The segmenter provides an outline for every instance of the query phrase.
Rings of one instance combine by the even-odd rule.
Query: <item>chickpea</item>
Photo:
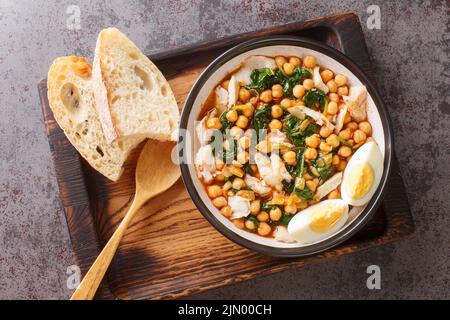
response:
[[[323,82],[326,83],[330,80],[333,79],[334,74],[333,73],[331,70],[327,69],[326,69],[324,70],[323,70],[320,74]]]
[[[228,90],[228,88],[230,80],[226,80],[222,82],[221,85],[223,88]]]
[[[249,160],[249,153],[245,151],[241,152],[240,151],[237,155],[237,161],[242,164],[244,164],[248,162]]]
[[[321,142],[319,147],[321,151],[325,154],[329,153],[330,151],[331,153],[332,147],[332,146],[328,144],[327,143],[322,141],[323,142]]]
[[[333,115],[337,113],[338,111],[338,106],[336,102],[335,101],[331,101],[328,103],[327,112],[328,114]]]
[[[276,84],[272,86],[272,97],[275,98],[280,98],[284,95],[283,88],[280,84]]]
[[[326,139],[326,143],[331,146],[333,147],[337,147],[341,144],[340,143],[338,139],[336,134],[332,134]]]
[[[311,191],[315,192],[317,188],[318,184],[315,180],[308,180],[310,181],[306,181],[306,185]]]
[[[307,90],[312,90],[310,89],[314,88],[314,83],[312,79],[305,79],[303,82],[303,87]]]
[[[238,142],[240,147],[245,150],[249,148],[250,144],[250,138],[248,136],[244,136],[242,137],[238,140]]]
[[[249,230],[254,230],[256,227],[255,223],[251,220],[246,220],[245,223],[245,227]]]
[[[236,110],[231,110],[226,113],[226,119],[231,122],[235,122],[238,118],[238,114]]]
[[[304,153],[305,158],[311,160],[315,159],[317,156],[317,150],[313,148],[307,148]]]
[[[228,204],[226,199],[224,198],[226,197],[221,196],[219,197],[218,197],[212,200],[213,205],[218,208],[222,208],[223,207],[228,205],[226,204]]]
[[[306,90],[304,86],[300,85],[295,85],[293,89],[293,94],[297,99],[301,99],[304,95]]]
[[[348,96],[349,92],[348,87],[346,86],[342,86],[337,89],[337,92],[339,96]]]
[[[249,118],[250,117],[253,115],[255,109],[253,105],[251,103],[248,103],[242,106],[238,109],[243,113],[241,114]]]
[[[212,129],[220,129],[222,126],[220,121],[219,118],[215,117],[210,117],[212,118],[208,118],[206,122],[206,127]]]
[[[316,63],[316,58],[313,56],[305,56],[303,60],[303,64],[306,68],[313,69],[315,67]]]
[[[331,191],[328,196],[327,198],[330,199],[340,199],[341,197],[340,193],[338,189],[334,189],[336,190]]]
[[[329,92],[334,93],[338,92],[337,91],[337,86],[334,80],[329,80],[326,84],[329,90]]]
[[[260,96],[260,100],[261,100],[266,103],[270,102],[272,99],[272,91],[269,89],[266,90],[262,92],[261,92]]]
[[[207,193],[209,197],[213,199],[214,198],[218,198],[216,197],[222,196],[222,188],[218,185],[212,185],[207,187]]]
[[[346,129],[348,129],[352,132],[354,132],[357,128],[358,130],[358,124],[356,122],[352,121],[353,122],[348,122],[350,123],[346,124],[346,127],[345,125]]]
[[[327,126],[322,126],[319,132],[320,136],[324,138],[326,138],[334,131],[330,130]]]
[[[232,188],[238,190],[239,190],[245,186],[245,183],[243,179],[237,177],[237,178],[234,179],[232,183]]]
[[[218,174],[214,177],[215,181],[220,182],[221,182],[225,181],[225,177],[224,175],[220,173],[221,174]]]
[[[268,221],[269,219],[269,214],[267,212],[263,211],[261,211],[257,216],[258,221],[263,222]]]
[[[337,103],[339,102],[339,95],[336,93],[331,92],[328,96],[329,100]]]
[[[221,214],[225,216],[225,217],[229,217],[231,216],[233,212],[231,207],[230,206],[226,206],[224,207],[220,210]]]
[[[371,135],[372,131],[372,128],[370,123],[366,121],[362,121],[364,122],[360,122],[358,126],[359,126],[359,129],[363,131],[366,135]]]
[[[301,65],[301,59],[297,57],[293,56],[289,58],[289,63],[295,66],[296,67]]]
[[[291,204],[289,205],[285,205],[284,209],[287,214],[295,214],[297,211],[297,206],[295,204]]]
[[[293,74],[295,67],[294,65],[288,62],[289,63],[284,63],[283,65],[283,69],[286,74],[286,75],[291,76]]]
[[[268,153],[271,152],[271,143],[268,141],[266,140],[262,140],[264,141],[259,142],[256,147],[257,150],[264,153]]]
[[[253,200],[252,202],[251,200],[250,207],[250,213],[254,215],[257,215],[260,211],[260,200]]]
[[[285,57],[281,56],[276,56],[275,59],[276,64],[278,67],[282,67],[286,62],[287,64],[287,61]]]
[[[286,108],[290,108],[292,106],[291,101],[290,99],[286,98],[285,98],[281,100],[280,105]]]
[[[230,190],[227,192],[227,196],[230,197],[231,197],[236,195],[234,191]]]
[[[352,147],[353,147],[355,143],[353,139],[350,139],[346,142]]]
[[[280,118],[283,114],[283,109],[278,105],[273,105],[271,108],[271,114],[273,118]]]
[[[277,130],[281,130],[282,128],[282,122],[276,119],[274,119],[269,123],[269,127],[271,131]]]
[[[271,231],[272,231],[270,226],[266,223],[265,222],[261,222],[258,227],[257,231],[259,235],[264,236],[268,235]]]
[[[240,229],[243,229],[245,225],[244,226],[244,222],[243,219],[234,219],[233,222],[236,227]]]
[[[238,121],[237,119],[236,124],[239,128],[244,129],[247,127],[248,123],[248,121],[249,121],[247,117],[243,115],[241,115],[238,117]]]
[[[242,168],[241,168],[242,166],[243,165],[236,161],[233,161],[233,166],[230,166],[230,172],[237,177],[240,178],[244,176],[244,172]],[[236,180],[237,179],[236,177],[233,181],[233,182],[236,181],[236,184],[237,183],[241,183],[237,181],[243,181],[242,179]],[[235,185],[233,183],[233,189]],[[234,188],[237,189],[241,189],[239,188]],[[245,184],[244,182],[243,184]]]
[[[250,91],[244,88],[240,88],[239,93],[239,101],[240,101],[245,103],[249,101],[250,97]]]
[[[223,193],[224,193],[232,188],[232,185],[231,181],[228,181],[224,183],[222,187]]]
[[[340,171],[344,171],[347,164],[347,161],[345,160],[340,160],[339,164],[336,167],[337,170]]]
[[[281,208],[273,208],[275,209],[271,209],[269,213],[270,219],[273,221],[277,221],[281,218],[282,214],[282,213],[280,209]]]
[[[236,125],[237,126],[233,126],[230,130],[230,134],[235,140],[239,140],[244,134],[244,130]],[[228,140],[225,141],[228,142]]]
[[[292,102],[293,106],[305,106],[305,103],[301,100],[295,100],[295,101],[293,100]]]
[[[345,140],[349,140],[350,139],[352,135],[350,130],[349,129],[345,129],[339,132],[339,137]]]
[[[335,166],[339,164],[340,160],[339,156],[337,155],[333,155],[332,160],[332,165],[336,165]]]
[[[338,151],[338,155],[342,157],[349,157],[352,153],[352,149],[350,147],[346,146],[341,146]]]
[[[283,160],[289,165],[295,165],[296,163],[296,153],[293,151],[287,151],[283,156]]]
[[[317,148],[319,146],[320,142],[320,138],[317,134],[313,134],[305,139],[305,142],[308,147],[313,148]]]
[[[358,144],[363,142],[365,141],[367,137],[365,132],[361,130],[356,130],[354,133],[353,138],[355,142],[356,143]]]
[[[345,115],[344,120],[344,124],[346,124],[352,121],[351,115],[347,112]]]
[[[337,86],[339,87],[343,86],[347,84],[347,77],[345,75],[341,74],[338,74],[336,75],[334,80]]]

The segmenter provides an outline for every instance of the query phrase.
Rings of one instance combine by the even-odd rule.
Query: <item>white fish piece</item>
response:
[[[268,141],[269,141],[272,148],[279,149],[283,147],[287,148],[291,148],[295,146],[294,145],[290,143],[287,137],[282,131],[278,130],[275,130],[270,132],[267,136]]]
[[[320,68],[319,66],[315,66],[313,70],[313,78],[314,86],[327,94],[329,92],[329,88],[327,86],[323,81],[320,74]]]
[[[216,110],[217,108],[219,114],[221,114],[226,110],[228,102],[228,91],[222,87],[221,86],[217,86],[215,90],[215,102]]]
[[[214,133],[214,129],[208,129],[206,126],[206,122],[208,118],[213,117],[215,116],[217,112],[216,109],[212,109],[201,121],[197,123],[195,128],[197,136],[201,146],[203,146],[207,144],[210,140]]]
[[[351,86],[349,92],[349,96],[343,96],[343,100],[348,106],[348,110],[353,119],[359,122],[366,120],[367,114],[366,110],[367,108],[367,88],[362,85],[357,85],[355,86]]]
[[[288,109],[289,113],[297,117],[302,118],[301,115],[303,114],[308,116],[312,118],[318,125],[322,125],[325,123],[327,127],[331,130],[334,130],[334,125],[329,121],[327,117],[320,112],[314,110],[304,106],[296,106]]]
[[[239,93],[240,86],[234,75],[230,78],[230,79],[228,87],[228,108],[230,108],[238,101]]]
[[[335,174],[321,185],[317,189],[316,193],[319,197],[321,199],[337,188],[338,188],[342,181],[343,176],[343,172],[340,172]]]
[[[237,81],[242,85],[248,85],[252,83],[250,77],[251,73],[254,69],[258,69],[267,68],[273,69],[277,68],[277,66],[274,59],[269,57],[264,56],[260,56],[251,56],[244,60],[241,65],[241,69],[235,74]]]
[[[251,189],[256,193],[262,196],[266,196],[271,193],[272,189],[266,185],[265,185],[263,181],[261,181],[255,177],[252,176],[248,174],[246,174],[244,180],[247,186]]]
[[[288,182],[292,181],[292,176],[288,172],[283,162],[279,156],[275,153],[271,154],[270,158],[266,156],[261,153],[256,153],[255,157],[255,161],[261,176],[267,185],[274,187],[279,191],[281,191],[283,187],[282,182],[284,179]]]
[[[289,233],[286,227],[282,226],[278,226],[275,228],[274,235],[275,240],[286,243],[292,243],[296,242]]]
[[[205,182],[209,182],[213,179],[216,172],[215,159],[213,153],[212,146],[208,144],[199,148],[196,155],[195,160],[196,167],[197,171],[197,175],[202,178]]]
[[[339,133],[342,129],[344,124],[345,116],[347,112],[348,108],[347,104],[345,104],[340,110],[336,120],[335,131],[336,134],[340,134]]]
[[[236,219],[249,216],[250,210],[250,200],[247,199],[239,196],[231,196],[229,197],[228,198],[228,204],[232,209],[233,212],[230,218],[232,219]]]

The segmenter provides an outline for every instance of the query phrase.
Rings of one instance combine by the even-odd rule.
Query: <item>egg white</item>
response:
[[[323,240],[334,234],[342,228],[348,219],[349,208],[347,203],[340,199],[331,199],[322,201],[299,212],[291,219],[288,225],[288,233],[293,239],[302,244],[309,244]],[[310,224],[312,217],[312,213],[317,209],[329,205],[343,207],[344,211],[341,217],[334,226],[324,232],[319,233],[311,229]]]
[[[381,180],[383,172],[383,156],[377,144],[373,141],[369,141],[360,147],[353,155],[349,161],[344,171],[343,180],[341,186],[341,196],[344,201],[353,206],[361,206],[366,204],[370,201],[378,186]],[[347,183],[351,172],[359,164],[368,164],[372,169],[374,177],[373,182],[369,190],[362,198],[358,199],[353,198],[350,194],[347,187]]]

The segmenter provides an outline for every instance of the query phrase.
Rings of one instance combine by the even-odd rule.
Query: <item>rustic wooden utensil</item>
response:
[[[136,190],[134,200],[119,226],[114,233],[97,258],[72,296],[70,300],[87,300],[93,298],[101,281],[109,266],[121,240],[128,226],[135,216],[138,211],[145,202],[170,188],[178,179],[180,175],[179,167],[171,160],[171,154],[174,144],[169,142],[162,142],[149,140],[144,147],[139,157],[135,174]]]

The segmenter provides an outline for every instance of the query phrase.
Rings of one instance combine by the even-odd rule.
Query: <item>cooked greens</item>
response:
[[[284,127],[283,131],[286,135],[289,140],[296,146],[304,146],[304,142],[306,138],[315,133],[319,126],[313,123],[307,119],[302,120],[290,114],[284,118]]]
[[[313,88],[310,90],[303,96],[302,101],[305,103],[307,107],[315,109],[321,110],[322,112],[326,110],[328,105],[328,98],[326,94],[322,90],[315,88]]]
[[[253,119],[253,125],[257,135],[259,141],[259,135],[261,131],[262,130],[266,130],[271,120],[271,110],[270,106],[267,104],[261,107],[255,111]]]

